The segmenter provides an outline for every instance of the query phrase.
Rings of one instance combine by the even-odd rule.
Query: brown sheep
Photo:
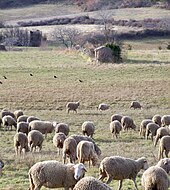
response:
[[[66,135],[64,133],[60,132],[58,133],[56,133],[53,138],[53,142],[54,146],[58,148],[59,151],[58,152],[60,156],[60,149],[64,148],[63,147],[63,144],[66,138]]]
[[[132,129],[136,130],[136,125],[134,123],[133,119],[131,117],[127,116],[123,116],[121,120],[121,122],[123,129],[128,131],[128,129]]]
[[[113,135],[114,138],[114,135],[117,139],[118,137],[118,136],[120,133],[122,129],[121,123],[117,120],[115,120],[111,122],[110,125],[110,130]]]
[[[95,132],[95,127],[93,122],[89,121],[85,121],[82,125],[82,129],[83,135],[86,135],[92,138],[93,138],[93,136]]]
[[[145,138],[146,131],[146,127],[148,123],[152,123],[152,120],[150,119],[146,119],[142,120],[142,121],[140,125],[140,130],[139,135],[144,137]]]

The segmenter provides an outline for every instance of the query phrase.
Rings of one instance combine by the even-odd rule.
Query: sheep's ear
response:
[[[163,160],[164,165],[167,165],[168,163],[168,161],[167,160]]]

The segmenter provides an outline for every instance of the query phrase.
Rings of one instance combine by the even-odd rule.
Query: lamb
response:
[[[14,126],[16,130],[17,126],[17,124],[15,120],[12,116],[8,115],[7,115],[2,118],[2,122],[4,127],[9,130],[9,128],[10,126],[12,131],[12,126]]]
[[[114,138],[114,135],[117,139],[118,137],[118,136],[120,133],[122,129],[121,123],[117,120],[115,120],[111,122],[110,125],[110,130],[113,135]]]
[[[47,133],[52,133],[54,130],[54,126],[52,122],[46,121],[45,121],[34,120],[30,122],[29,125],[29,131],[33,130],[37,130],[41,132],[43,134],[45,134],[45,138],[47,137]]]
[[[60,149],[64,148],[63,147],[63,144],[66,138],[66,135],[64,133],[60,132],[58,133],[56,133],[53,138],[53,142],[54,146],[58,148],[59,150],[59,156],[60,154]]]
[[[24,133],[20,132],[19,132],[15,134],[14,137],[14,143],[15,151],[16,155],[21,155],[22,150],[23,150],[23,154],[24,156],[26,151],[28,152],[29,150],[28,145],[28,141],[27,137]]]
[[[163,158],[163,153],[165,150],[165,155],[168,159],[168,154],[170,150],[170,136],[163,136],[160,141],[159,148],[158,159],[161,160],[159,159]]]
[[[66,109],[69,114],[69,112],[70,110],[75,111],[77,114],[77,109],[80,105],[80,104],[79,100],[78,102],[68,102],[66,106]]]
[[[100,156],[101,155],[101,151],[99,147],[98,147],[93,139],[89,137],[81,135],[71,135],[70,137],[74,138],[76,140],[77,144],[81,141],[83,140],[93,142],[95,150],[97,155]]]
[[[146,139],[148,139],[150,132],[151,134],[151,139],[153,142],[153,137],[156,136],[157,129],[160,127],[158,124],[154,123],[148,123],[146,127]]]
[[[17,123],[17,130],[16,131],[18,132],[22,132],[26,134],[27,136],[28,134],[28,127],[29,127],[27,122],[21,122]]]
[[[161,116],[157,114],[158,115],[154,115],[152,118],[153,123],[155,123],[159,125],[161,128]]]
[[[162,138],[163,136],[170,135],[169,129],[165,127],[159,127],[161,128],[157,129],[155,140],[154,145],[156,147],[158,140]]]
[[[17,123],[22,122],[27,122],[28,116],[26,115],[22,115],[17,118]]]
[[[37,130],[33,130],[29,132],[28,135],[28,144],[30,148],[31,153],[32,152],[34,148],[34,151],[36,151],[36,148],[39,147],[39,150],[38,151],[40,152],[42,148],[42,144],[44,140],[43,134]]]
[[[86,135],[92,138],[93,138],[93,136],[95,132],[95,126],[93,122],[89,121],[85,121],[82,125],[82,129],[83,135]]]
[[[66,138],[63,144],[63,162],[65,165],[66,161],[66,157],[69,157],[70,159],[70,163],[74,163],[74,165],[77,157],[76,156],[77,151],[76,153],[77,144],[76,140],[74,138],[70,137],[69,137],[67,138]]]
[[[15,118],[18,119],[19,116],[24,115],[23,111],[21,110],[18,110],[14,111]]]
[[[163,117],[162,115],[161,122],[162,126],[161,124],[162,127],[170,125],[170,115],[164,115]]]
[[[94,144],[92,142],[88,141],[80,141],[77,146],[77,156],[79,163],[83,163],[84,165],[85,161],[88,161],[89,163],[89,168],[90,166],[90,161],[92,161],[92,165],[95,166],[97,164],[98,158],[97,154],[96,153],[94,148]]]
[[[130,107],[130,108],[139,109],[137,108],[141,109],[142,108],[141,104],[137,101],[132,101]]]
[[[89,176],[87,177],[85,177],[78,181],[73,189],[74,190],[112,190],[109,186],[103,183],[99,180],[93,177]]]
[[[53,125],[56,125],[55,127],[55,133],[57,133],[61,132],[65,134],[67,137],[70,131],[68,124],[62,123],[58,123],[57,126],[56,124]]]
[[[101,161],[99,169],[100,177],[99,175],[99,180],[103,180],[106,176],[107,178],[107,179],[106,183],[109,184],[113,179],[118,180],[119,180],[119,188],[117,189],[121,190],[122,186],[122,183],[124,179],[129,179],[133,180],[134,184],[135,184],[136,190],[138,190],[137,184],[136,181],[136,177],[139,171],[142,169],[146,170],[148,167],[148,163],[145,157],[140,158],[136,160],[131,159],[118,156],[112,156],[110,157],[106,157]]]
[[[103,110],[101,111],[108,110],[109,109],[109,105],[105,104],[106,103],[101,103],[100,105],[99,103],[98,110]]]
[[[41,120],[37,117],[33,116],[29,116],[27,119],[27,122],[30,123],[31,121],[38,120],[38,121]]]
[[[146,119],[142,120],[142,121],[140,125],[140,130],[139,135],[144,137],[145,138],[146,131],[146,127],[148,123],[152,123],[152,120],[150,119]]]
[[[142,185],[144,188],[144,190],[149,190],[153,189],[162,190],[168,190],[168,188],[170,185],[170,181],[168,177],[167,173],[169,173],[170,169],[170,159],[167,158],[163,159],[162,159],[154,166],[149,167],[146,171],[145,170],[142,176]]]
[[[121,120],[123,116],[118,114],[115,114],[111,116],[111,122],[115,120],[118,120],[121,124]]]
[[[69,164],[65,165],[57,161],[53,160],[51,160],[47,161],[39,162],[33,165],[29,170],[28,175],[29,173],[29,177],[30,185],[29,190],[40,190],[42,186],[49,188],[59,188],[64,187],[64,190],[69,190],[70,187],[73,190],[73,188],[77,182],[79,180],[83,177],[84,177],[86,171],[87,171],[85,167],[82,163],[74,165],[75,164]]]
[[[130,128],[135,130],[136,129],[136,125],[134,123],[133,119],[131,117],[127,116],[123,116],[121,120],[121,122],[123,129],[128,131],[129,128],[130,130]]]

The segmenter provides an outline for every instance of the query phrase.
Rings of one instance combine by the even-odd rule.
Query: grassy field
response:
[[[142,156],[146,156],[150,165],[156,164],[157,160],[158,146],[154,148],[153,143],[149,140],[142,139],[139,135],[139,126],[141,121],[146,118],[150,118],[156,114],[170,114],[170,80],[169,76],[170,70],[170,52],[166,50],[151,49],[158,46],[151,41],[147,40],[141,42],[137,41],[131,42],[133,49],[127,53],[127,62],[120,64],[96,64],[91,62],[86,56],[73,51],[56,49],[37,49],[27,48],[19,52],[15,51],[3,52],[0,53],[0,79],[2,83],[0,86],[0,109],[7,108],[13,111],[17,109],[22,109],[26,115],[34,115],[44,120],[64,122],[70,125],[70,134],[81,133],[81,125],[84,121],[89,120],[94,121],[96,128],[94,139],[102,150],[102,154],[100,158],[99,163],[105,156],[118,155],[133,158],[135,159]],[[28,179],[28,171],[31,166],[38,161],[51,159],[62,160],[52,143],[53,134],[49,134],[43,144],[42,153],[28,153],[25,158],[20,158],[15,156],[13,144],[13,137],[16,131],[3,131],[3,126],[0,130],[0,158],[4,159],[5,165],[3,175],[0,179],[0,190],[15,190],[17,189],[24,190],[28,189],[29,184]],[[132,116],[138,128],[136,131],[122,132],[121,138],[117,140],[113,139],[109,130],[110,116],[115,113]],[[65,106],[68,101],[77,101],[80,100],[80,107],[77,114],[72,113],[66,114]],[[144,107],[140,110],[131,110],[129,107],[132,100],[139,100]],[[102,112],[97,110],[97,107],[102,101],[110,105],[109,110]],[[86,175],[98,177],[98,167],[89,168]],[[134,189],[133,181],[125,180],[123,190]],[[142,171],[136,179],[140,190],[141,188],[141,177]],[[113,181],[110,185],[113,189],[117,189],[118,181]],[[158,43],[164,41],[163,39],[157,39]],[[53,78],[55,74],[58,78]],[[79,79],[83,80],[80,84]],[[7,79],[2,78],[5,75]],[[33,74],[32,78],[29,73]]]

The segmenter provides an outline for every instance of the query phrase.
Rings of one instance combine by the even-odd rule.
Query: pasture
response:
[[[154,44],[150,41],[143,42],[134,41],[133,44],[133,50],[127,52],[127,62],[120,64],[98,64],[91,62],[87,56],[71,50],[64,50],[53,48],[42,49],[26,48],[21,51],[0,52],[0,82],[0,109],[7,108],[13,111],[18,109],[22,109],[26,115],[34,115],[43,120],[62,122],[67,123],[70,127],[70,134],[81,134],[81,125],[84,121],[89,120],[94,121],[96,128],[94,139],[101,149],[102,153],[100,160],[106,156],[117,155],[133,158],[135,159],[145,155],[148,160],[150,166],[157,162],[158,145],[154,147],[150,139],[148,140],[142,139],[139,135],[139,126],[141,121],[146,118],[150,118],[156,114],[164,115],[170,113],[170,80],[169,76],[170,70],[170,52],[167,50],[157,50],[158,44],[154,45],[155,49],[151,50],[150,44]],[[13,145],[13,137],[16,131],[4,131],[2,126],[0,129],[0,157],[5,163],[3,175],[0,179],[0,189],[9,190],[13,190],[17,189],[24,190],[28,189],[29,184],[28,177],[28,171],[31,166],[38,161],[43,160],[55,159],[62,162],[62,156],[58,155],[57,151],[52,142],[54,134],[49,134],[43,143],[43,147],[41,153],[29,153],[24,157],[16,157]],[[121,138],[117,140],[113,139],[109,129],[110,118],[113,113],[118,113],[131,116],[137,126],[137,131],[122,132]],[[65,106],[68,101],[77,101],[80,100],[80,107],[77,114],[71,112],[66,114]],[[132,100],[139,100],[144,107],[140,110],[134,110],[129,108],[130,104]],[[98,166],[88,168],[87,174],[98,178]],[[110,110],[102,111],[97,110],[97,106],[103,102],[110,105]],[[134,185],[132,181],[126,180],[124,182],[123,189],[134,189]],[[110,185],[113,189],[117,189],[118,182],[113,180]],[[141,171],[137,179],[137,184],[141,190]],[[29,76],[31,72],[34,76]],[[2,78],[5,75],[7,79]]]

